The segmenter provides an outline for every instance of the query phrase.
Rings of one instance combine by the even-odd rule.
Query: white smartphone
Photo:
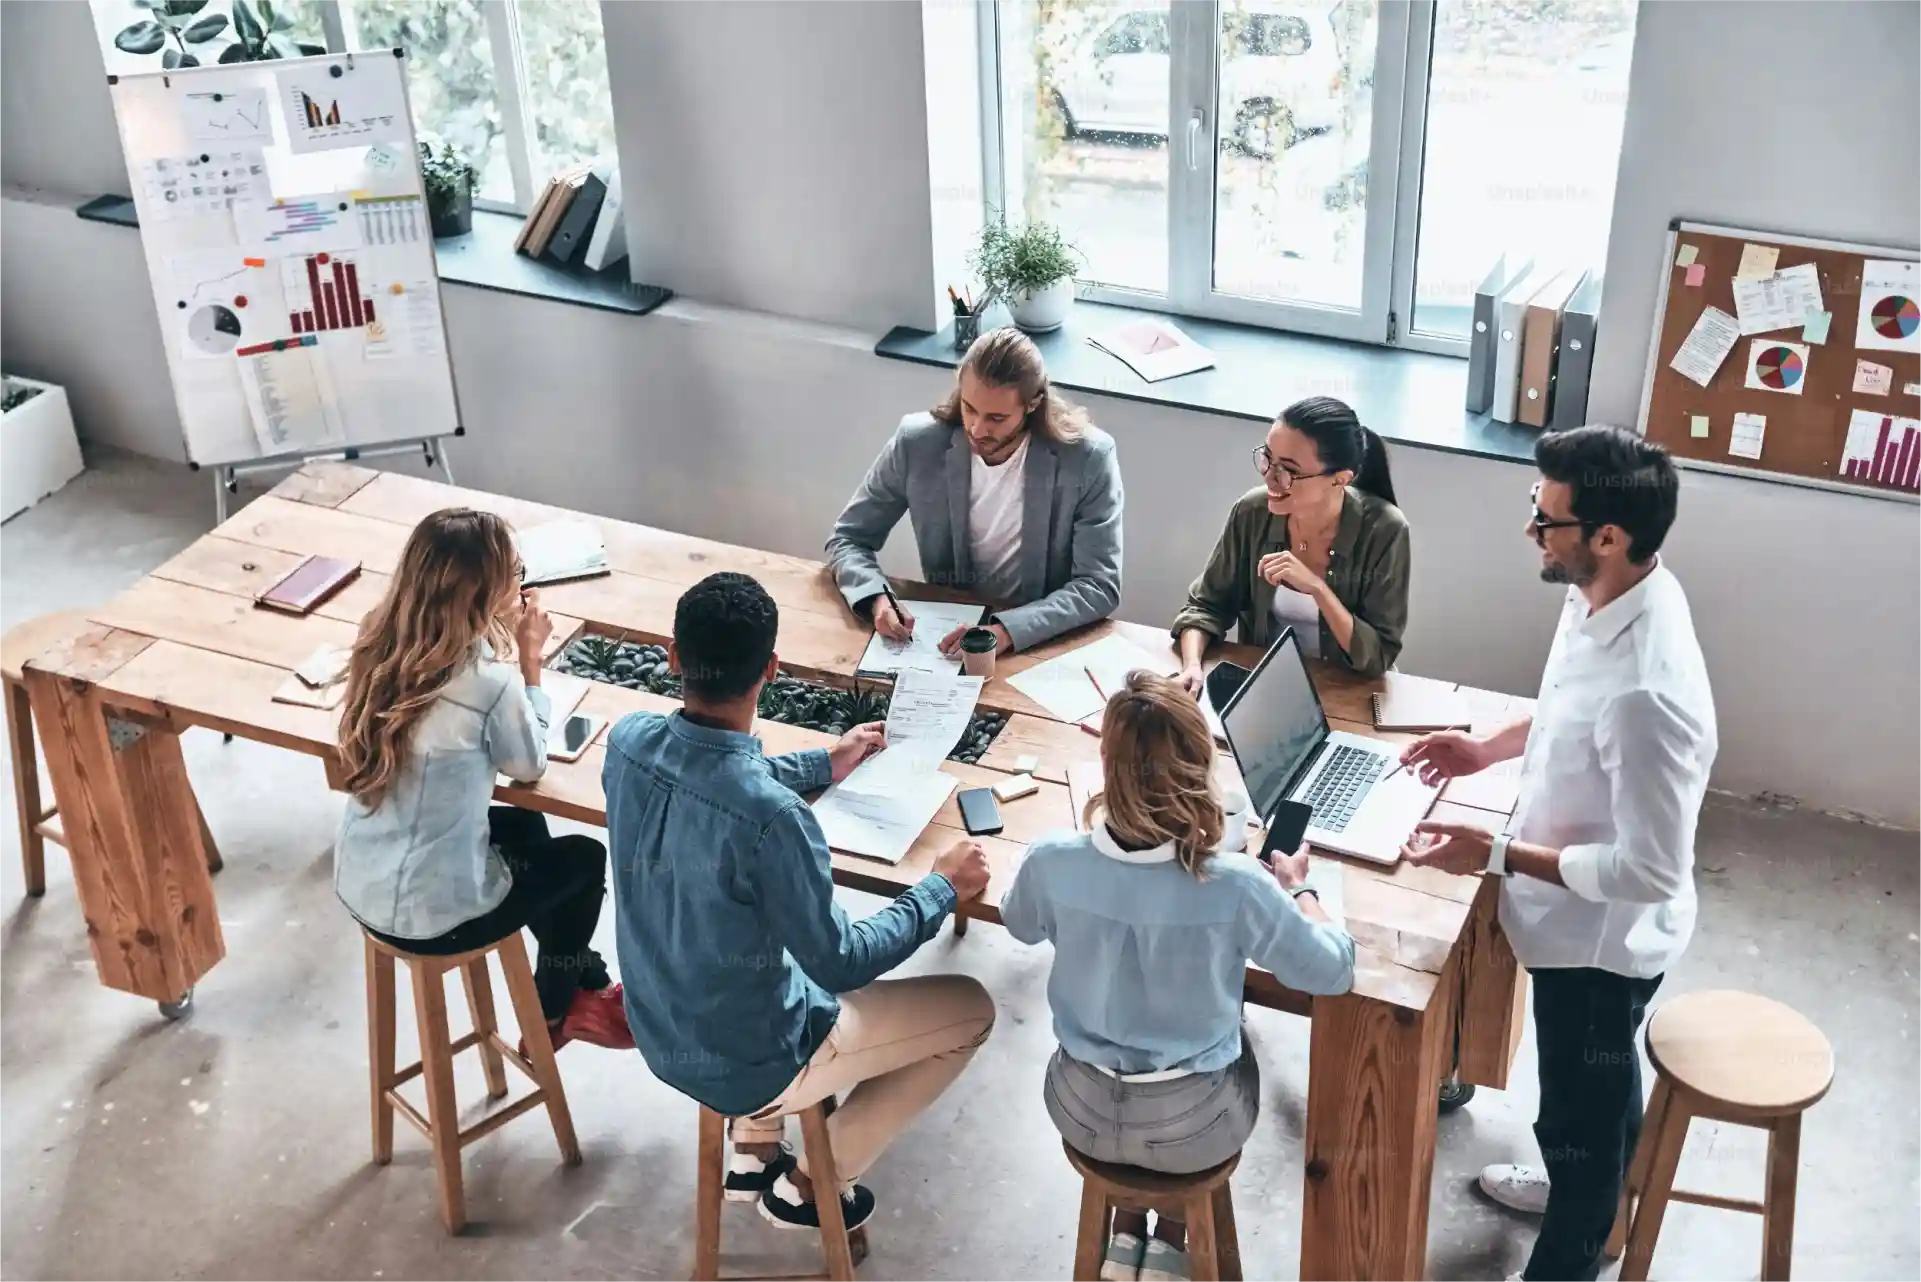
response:
[[[607,725],[607,718],[589,714],[572,714],[561,724],[550,727],[548,755],[551,760],[571,762],[580,758]]]

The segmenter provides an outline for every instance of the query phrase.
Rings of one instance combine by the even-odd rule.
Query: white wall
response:
[[[50,188],[92,196],[108,192],[131,195],[89,4],[81,0],[5,0],[0,3],[0,57],[5,58],[0,83],[0,172],[8,185]],[[128,4],[129,23],[139,14]]]
[[[783,260],[785,241],[744,245],[763,277],[716,282],[714,292],[771,306],[755,292],[768,279],[821,312],[859,311],[837,327],[680,300],[643,319],[450,285],[445,306],[470,435],[453,453],[462,482],[780,551],[817,556],[828,525],[899,414],[929,404],[949,377],[943,371],[874,358],[870,347],[895,308],[926,287],[928,199],[923,189],[911,234],[848,198],[810,227],[840,263],[914,259],[924,279],[862,299],[829,299],[829,282]],[[1688,588],[1716,689],[1723,744],[1715,783],[1921,825],[1916,621],[1921,567],[1915,507],[1689,472],[1668,559]],[[8,367],[70,386],[87,437],[177,459],[181,452],[136,234],[9,199],[0,215],[0,334]],[[1521,693],[1534,690],[1559,602],[1555,590],[1536,581],[1532,548],[1521,535],[1529,468],[1411,449],[1395,450],[1396,483],[1418,536],[1407,669]],[[1211,546],[1227,504],[1251,479],[1244,462],[1255,428],[1223,419],[1096,397],[1096,418],[1117,437],[1128,489],[1125,616],[1166,619]],[[1800,80],[1776,81],[1776,113],[1819,111],[1853,79],[1848,66],[1806,61]],[[724,207],[752,184],[718,168],[695,175],[729,237],[774,235],[763,222]],[[1689,73],[1707,75],[1714,46],[1698,28],[1679,31],[1648,15],[1637,56],[1660,66],[1666,39],[1686,40]],[[1852,155],[1836,167],[1901,166],[1875,139],[1835,127],[1821,143]],[[614,10],[710,6],[610,5],[610,59],[618,85],[634,65],[633,30]],[[1637,397],[1646,324],[1623,341],[1637,353],[1597,396]],[[1865,191],[1884,204],[1920,184],[1910,148],[1905,182],[1837,188],[1836,209]],[[741,140],[739,164],[791,168],[799,162]],[[671,127],[621,118],[628,149]],[[917,78],[900,110],[925,131],[926,104]],[[1623,158],[1623,185],[1651,181],[1633,153]],[[913,569],[904,533],[888,551],[892,568]],[[53,83],[46,104],[97,92]],[[815,163],[842,172],[866,162],[828,154]],[[17,65],[9,0],[5,79]],[[1913,64],[1902,73],[1911,104],[1921,99]],[[1631,146],[1653,146],[1630,110]],[[926,154],[900,160],[926,180]],[[778,132],[778,149],[800,147],[800,135]],[[892,16],[873,21],[907,45]],[[1686,210],[1735,220],[1743,209]]]

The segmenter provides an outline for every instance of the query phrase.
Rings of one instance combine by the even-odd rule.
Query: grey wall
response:
[[[452,352],[471,434],[453,452],[463,482],[773,550],[817,556],[826,529],[894,421],[943,390],[944,372],[874,358],[873,339],[930,286],[926,160],[896,127],[872,122],[876,90],[825,84],[787,111],[809,125],[744,132],[718,153],[673,139],[686,120],[634,111],[633,75],[661,54],[634,41],[678,39],[712,77],[724,65],[720,42],[692,16],[729,5],[609,5],[609,42],[626,163],[666,176],[656,144],[691,171],[662,214],[661,255],[688,257],[690,300],[641,319],[451,285],[445,291]],[[1911,825],[1921,824],[1921,683],[1916,640],[1921,554],[1915,507],[1691,472],[1667,559],[1686,584],[1716,690],[1723,743],[1716,785],[1744,792],[1770,790]],[[0,345],[7,368],[67,384],[88,438],[177,459],[181,451],[136,234],[10,198],[0,219]],[[1403,448],[1394,452],[1397,485],[1418,537],[1406,669],[1516,692],[1534,691],[1559,606],[1521,533],[1529,468]],[[1167,619],[1211,546],[1227,503],[1247,484],[1248,424],[1095,397],[1096,418],[1116,436],[1128,483],[1125,616]],[[1697,183],[1663,129],[1730,134],[1760,118],[1751,102],[1706,96],[1663,127],[1631,110],[1620,203],[1639,225],[1616,232],[1615,251],[1640,242],[1641,266],[1610,262],[1612,277],[1653,276],[1669,211],[1762,222],[1749,206],[1672,206],[1671,184]],[[1914,215],[1915,152],[1833,121],[1809,148],[1826,150],[1820,172],[1852,172],[1853,180],[1801,192],[1803,229],[1892,239],[1886,226]],[[1921,98],[1915,64],[1881,66],[1878,4],[1819,5],[1854,35],[1771,85],[1768,118],[1820,117],[1856,76],[1840,50],[1898,81],[1911,119]],[[1647,6],[1634,93],[1651,66],[1732,85],[1755,64],[1727,63],[1700,26],[1673,25],[1669,3]],[[920,47],[917,5],[824,6],[843,38]],[[1636,404],[1647,328],[1610,294],[1612,338],[1632,354],[1597,390],[1597,404]],[[793,212],[836,269],[791,262],[779,187],[755,180],[758,173],[785,174],[799,194]],[[84,111],[100,82],[51,80],[36,111]],[[925,129],[925,96],[916,71],[875,73],[905,96],[890,108]],[[842,188],[871,162],[870,186],[914,207],[898,217]],[[686,237],[711,222],[754,270],[741,271]],[[16,0],[7,0],[4,70],[9,93],[24,54],[14,42]],[[843,154],[846,139],[885,140],[894,162]],[[90,195],[101,184],[42,170],[39,182]],[[904,532],[884,560],[903,572],[914,568]],[[775,213],[734,207],[759,187]],[[1821,214],[1873,204],[1844,227]],[[1866,181],[1863,172],[1906,164],[1905,176]],[[834,64],[837,83],[855,77],[851,54]],[[759,44],[758,66],[774,75],[770,46]],[[1727,179],[1746,202],[1750,175]],[[685,11],[642,20],[631,9]]]
[[[131,194],[89,5],[82,0],[5,0],[0,5],[0,55],[5,61],[0,77],[0,178],[8,185],[51,188],[71,192]]]

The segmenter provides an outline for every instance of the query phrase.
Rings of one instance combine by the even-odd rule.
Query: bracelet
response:
[[[1319,897],[1318,890],[1314,887],[1310,885],[1304,885],[1293,888],[1288,891],[1291,897],[1297,900],[1302,894],[1314,894],[1319,903]]]

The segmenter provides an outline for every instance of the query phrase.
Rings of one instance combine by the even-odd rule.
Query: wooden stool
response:
[[[1095,1161],[1063,1143],[1068,1161],[1084,1178],[1073,1276],[1077,1281],[1098,1279],[1114,1209],[1180,1212],[1186,1223],[1190,1275],[1194,1282],[1238,1282],[1242,1275],[1229,1178],[1239,1163],[1239,1154],[1214,1167],[1193,1174],[1173,1175]]]
[[[26,891],[31,898],[45,894],[45,841],[66,845],[55,806],[42,802],[31,705],[24,682],[25,663],[94,628],[83,610],[50,613],[21,623],[0,636],[0,680],[4,683],[5,714],[11,759]],[[210,871],[218,872],[222,863],[202,815],[201,826]]]
[[[1710,991],[1681,996],[1661,1006],[1649,1020],[1646,1035],[1648,1053],[1658,1075],[1607,1250],[1611,1256],[1626,1251],[1619,1277],[1626,1282],[1646,1280],[1667,1203],[1671,1200],[1762,1215],[1764,1239],[1760,1277],[1766,1282],[1789,1279],[1801,1114],[1826,1094],[1834,1077],[1832,1048],[1817,1027],[1792,1009],[1763,997],[1735,991]],[[1768,1130],[1770,1148],[1763,1203],[1674,1189],[1673,1182],[1689,1124],[1696,1117]]]
[[[432,1148],[442,1218],[449,1234],[458,1233],[465,1223],[461,1149],[544,1102],[565,1164],[579,1165],[581,1156],[522,936],[518,931],[485,948],[442,957],[407,953],[366,934],[373,1153],[375,1164],[386,1165],[392,1157],[394,1117],[396,1110],[424,1135]],[[490,1099],[503,1099],[509,1091],[503,1065],[511,1063],[535,1084],[535,1090],[461,1131],[453,1081],[453,1057],[472,1046],[479,1048]],[[410,966],[422,1060],[395,1072],[395,960]],[[497,952],[527,1053],[526,1059],[499,1036],[487,957]],[[444,977],[455,969],[462,975],[474,1030],[457,1040],[450,1039]],[[425,1076],[427,1111],[425,1117],[400,1095],[398,1087],[418,1076]]]
[[[820,1191],[839,1190],[841,1183],[825,1122],[834,1102],[831,1097],[799,1111],[804,1153],[809,1158],[809,1176],[816,1189],[825,1272],[783,1276],[801,1279],[830,1279],[834,1282],[852,1282],[855,1265],[867,1256],[866,1227],[846,1230],[839,1196],[819,1196]],[[727,1118],[704,1106],[700,1107],[694,1264],[690,1275],[694,1282],[716,1282],[720,1277],[721,1216],[727,1161]]]

